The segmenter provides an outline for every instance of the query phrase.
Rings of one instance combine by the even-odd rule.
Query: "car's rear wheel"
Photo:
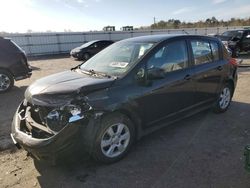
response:
[[[106,117],[103,119],[99,130],[96,137],[94,147],[94,151],[92,154],[93,157],[96,161],[104,163],[110,163],[115,162],[121,159],[126,155],[130,148],[134,140],[135,136],[135,131],[134,126],[130,119],[124,115],[123,115],[119,113],[115,113]]]
[[[232,97],[233,89],[231,85],[230,84],[226,84],[222,89],[216,102],[216,104],[214,110],[215,112],[220,113],[225,112],[228,108],[230,105]]]
[[[13,87],[14,83],[14,79],[13,77],[8,71],[0,69],[0,93],[1,93],[5,92],[9,90]]]

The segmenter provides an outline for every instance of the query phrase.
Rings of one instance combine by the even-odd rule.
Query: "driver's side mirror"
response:
[[[137,71],[136,76],[136,80],[139,82],[143,82],[145,79],[145,68],[141,68]]]
[[[163,79],[165,76],[164,70],[162,68],[154,67],[153,68],[149,68],[147,74],[148,72],[148,79],[150,80]]]

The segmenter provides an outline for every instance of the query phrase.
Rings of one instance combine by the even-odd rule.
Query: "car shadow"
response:
[[[60,54],[44,55],[28,56],[27,59],[28,57],[28,61],[37,61],[44,60],[55,59],[59,59],[66,58],[70,57],[69,53],[62,53],[64,54]]]
[[[250,134],[248,125],[250,120],[250,104],[238,102],[232,102],[231,107],[226,113],[220,114],[215,114],[208,110],[170,125],[143,138],[137,142],[126,157],[117,163],[106,165],[99,164],[95,162],[88,157],[82,158],[75,156],[71,160],[74,162],[66,162],[55,167],[48,166],[39,162],[34,162],[36,168],[41,175],[37,178],[41,187],[195,187],[198,185],[205,185],[202,187],[210,187],[209,180],[216,188],[216,185],[221,185],[240,187],[250,178],[244,174],[243,161],[239,158],[243,156],[242,149],[249,141]]]
[[[10,125],[12,121],[13,116],[18,106],[23,99],[24,93],[27,87],[27,86],[18,87],[14,86],[11,90],[5,93],[0,94],[0,99],[1,97],[0,104],[0,112],[1,116],[0,121],[0,151],[3,150],[7,149],[13,146],[14,146],[9,135],[10,135],[10,131],[11,127]]]

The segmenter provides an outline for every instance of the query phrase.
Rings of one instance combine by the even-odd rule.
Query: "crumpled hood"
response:
[[[114,81],[114,79],[110,78],[103,78],[95,77],[73,71],[66,71],[60,73],[54,74],[43,78],[36,81],[28,87],[25,93],[25,97],[27,100],[32,97],[36,95],[42,95],[46,94],[51,95],[60,94],[58,95],[67,94],[81,92],[86,93],[90,93],[91,91],[95,91],[97,90],[106,88],[111,86],[111,85]]]

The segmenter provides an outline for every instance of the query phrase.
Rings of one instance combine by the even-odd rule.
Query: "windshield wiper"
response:
[[[72,68],[71,67],[71,71],[75,70],[80,68],[83,63],[80,64]]]
[[[96,76],[100,76],[104,77],[111,78],[112,76],[105,73],[94,71],[96,70],[91,69],[89,70],[81,69],[81,71],[90,73],[92,75]]]

